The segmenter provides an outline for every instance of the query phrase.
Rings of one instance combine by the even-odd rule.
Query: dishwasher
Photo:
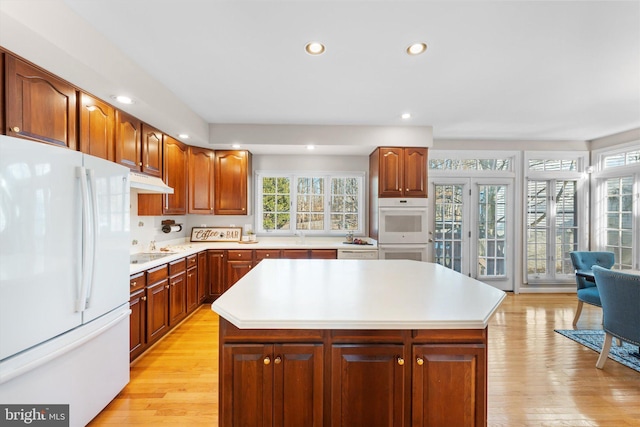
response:
[[[337,259],[378,259],[378,249],[338,249],[337,254]]]

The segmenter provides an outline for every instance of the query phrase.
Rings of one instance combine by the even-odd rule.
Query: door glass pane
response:
[[[434,204],[435,212],[434,255],[435,262],[456,271],[461,272],[462,262],[462,236],[463,214],[463,185],[459,184],[435,184],[435,200]]]
[[[506,241],[506,223],[507,202],[506,198],[507,190],[507,186],[503,185],[478,185],[478,221],[477,225],[478,235],[478,249],[477,258],[478,276],[483,277],[491,276],[494,277],[506,275],[506,262],[504,248]]]
[[[528,181],[527,208],[527,275],[537,277],[547,276],[547,242],[549,231],[549,227],[547,223],[547,214],[548,204],[547,185],[547,181]]]
[[[606,241],[605,250],[614,252],[615,260],[615,267],[622,269],[629,269],[633,268],[633,238],[634,234],[633,225],[633,196],[632,192],[633,186],[633,177],[623,177],[621,178],[613,178],[606,180],[606,187],[607,201],[605,208],[606,225],[605,230]]]
[[[556,231],[556,244],[555,269],[556,275],[564,274],[573,276],[574,270],[569,253],[578,249],[577,189],[577,181],[566,181],[556,180],[555,197],[556,215],[555,219]]]

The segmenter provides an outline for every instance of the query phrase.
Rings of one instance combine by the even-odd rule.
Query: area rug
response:
[[[599,353],[603,345],[605,334],[603,330],[556,330],[554,331],[581,344]],[[637,346],[624,342],[622,346],[617,346],[614,338],[609,355],[609,358],[639,372],[640,372],[640,354]]]

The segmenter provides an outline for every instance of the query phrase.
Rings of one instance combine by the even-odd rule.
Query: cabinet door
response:
[[[163,134],[158,130],[144,123],[142,124],[141,147],[142,160],[141,171],[145,174],[162,178],[162,148]]]
[[[214,204],[213,200],[214,188],[214,154],[213,150],[191,146],[189,147],[188,180],[189,192],[188,196],[189,206],[188,213],[195,214],[213,214]]]
[[[76,89],[68,83],[34,67],[8,54],[5,56],[6,70],[6,125],[8,129],[7,135],[49,143],[77,150],[76,128],[77,124],[77,98]]]
[[[141,122],[134,117],[117,109],[116,114],[115,147],[115,162],[127,167],[133,171],[138,172],[142,171],[141,150]]]
[[[169,326],[173,327],[180,321],[186,317],[186,273],[184,271],[174,276],[170,277],[169,282],[170,287],[169,292]]]
[[[191,268],[187,270],[186,277],[186,305],[187,313],[191,313],[197,308],[199,304],[198,285],[198,268]]]
[[[214,297],[220,296],[225,290],[225,282],[224,278],[225,266],[225,252],[218,250],[209,250],[208,252],[209,294]]]
[[[251,155],[248,151],[215,151],[214,180],[214,213],[217,215],[247,215],[247,195],[248,175],[250,171]]]
[[[296,427],[301,426],[318,427],[323,426],[323,410],[324,406],[323,385],[323,344],[281,344],[274,345],[273,354],[274,386],[273,407],[273,426]]]
[[[108,104],[85,93],[80,93],[80,112],[79,116],[80,128],[79,141],[80,151],[92,155],[111,161],[115,161],[115,109]]]
[[[412,381],[413,427],[441,425],[454,426],[486,426],[487,421],[486,408],[486,348],[482,345],[415,345],[413,349],[413,376]]]
[[[403,161],[404,165],[404,176],[403,180],[404,186],[404,197],[427,197],[427,148],[410,147],[408,148],[404,148],[404,157]]]
[[[172,214],[183,215],[187,213],[187,177],[188,147],[183,143],[165,135],[164,138],[164,182],[170,187],[174,189],[174,194],[163,194],[163,214]]]
[[[403,178],[404,174],[403,161],[403,149],[398,147],[390,148],[379,148],[379,197],[403,197]]]
[[[250,344],[224,345],[222,349],[223,354],[220,366],[221,385],[219,406],[221,427],[247,426],[264,427],[273,425],[272,403],[273,399],[273,366],[272,345]]]
[[[147,287],[147,341],[149,344],[155,341],[165,334],[169,328],[169,283],[168,279],[164,279],[156,283]]]
[[[409,404],[405,396],[409,367],[404,364],[404,345],[379,344],[377,345],[336,345],[332,346],[331,377],[331,426],[336,427],[364,426],[373,427],[403,426],[408,417]]]
[[[277,259],[281,257],[281,251],[277,249],[257,249],[259,250],[255,250],[255,264],[253,265],[256,265],[261,261],[264,259]]]
[[[227,282],[226,286],[225,291],[228,289],[250,271],[253,265],[252,260],[242,261],[237,261],[228,259],[226,265],[227,263],[226,274]]]
[[[198,302],[201,303],[205,300],[209,293],[208,278],[207,251],[199,252],[197,256],[198,258],[198,270],[198,287],[197,292]]]
[[[135,292],[130,295],[130,308],[131,312],[130,319],[130,360],[133,360],[143,352],[146,347],[146,332],[145,328],[146,324],[146,291],[144,288]]]

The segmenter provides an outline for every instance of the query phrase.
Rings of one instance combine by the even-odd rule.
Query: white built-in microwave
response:
[[[428,240],[427,232],[428,230],[428,208],[427,203],[428,199],[424,198],[381,198],[379,201],[379,220],[378,244],[426,244]]]

